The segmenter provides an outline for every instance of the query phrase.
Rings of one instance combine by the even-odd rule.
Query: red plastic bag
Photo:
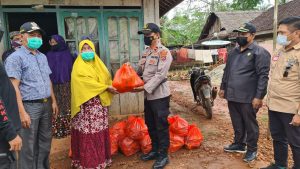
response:
[[[170,146],[168,151],[172,153],[177,151],[184,146],[184,137],[182,137],[171,132],[170,133]]]
[[[114,125],[113,126],[110,130],[112,134],[113,134],[117,136],[118,141],[124,139],[126,136],[125,131],[126,125],[126,121],[122,121],[118,122]]]
[[[186,148],[190,150],[193,149],[198,148],[201,144],[203,140],[203,136],[199,128],[195,125],[190,125],[188,131],[188,135],[187,135],[185,144]]]
[[[139,87],[144,85],[144,83],[140,77],[139,77],[135,71],[130,65],[125,64],[124,63],[118,71],[117,69],[117,71],[114,78],[113,83],[112,85],[121,93],[128,92],[132,91],[135,87]]]
[[[150,136],[149,135],[148,133],[141,141],[140,139],[140,144],[142,152],[145,154],[149,153],[152,149],[152,145]]]
[[[110,130],[110,136],[111,150],[111,155],[113,155],[117,154],[118,150],[118,136],[111,131],[113,130]]]
[[[124,139],[119,142],[119,146],[121,150],[125,156],[130,156],[136,153],[140,150],[140,146],[138,142],[128,137],[125,137]]]
[[[125,130],[127,138],[128,137],[129,137],[134,140],[139,140],[143,139],[148,132],[148,129],[145,123],[144,119],[143,119],[140,117],[129,117],[127,123],[126,130]]]
[[[189,126],[187,121],[180,117],[176,115],[176,116],[169,117],[168,120],[170,125],[169,127],[171,132],[172,132],[177,135],[184,137],[188,134],[188,126]]]

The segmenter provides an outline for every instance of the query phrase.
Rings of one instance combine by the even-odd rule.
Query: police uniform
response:
[[[147,47],[143,53],[142,58],[139,63],[139,69],[138,73],[141,74],[143,79],[145,83],[144,87],[145,93],[145,119],[151,139],[152,143],[152,151],[156,152],[160,152],[160,154],[167,154],[170,142],[169,139],[169,126],[167,118],[169,114],[170,90],[167,83],[167,74],[170,67],[172,61],[172,57],[169,50],[165,47],[160,44],[154,49]]]
[[[290,50],[286,50],[282,48],[276,52],[272,57],[271,66],[270,77],[268,89],[267,101],[267,105],[269,109],[269,115],[270,129],[273,140],[274,156],[275,164],[282,167],[287,167],[288,149],[288,144],[290,145],[293,155],[294,164],[294,168],[299,169],[300,167],[300,128],[289,124],[292,120],[294,115],[299,113],[298,108],[300,101],[300,68],[299,64],[300,58],[300,42]]]

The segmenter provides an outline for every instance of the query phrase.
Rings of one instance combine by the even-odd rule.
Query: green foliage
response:
[[[169,45],[167,46],[174,45],[187,45],[196,42],[198,39],[205,22],[206,16],[206,14],[195,9],[191,9],[187,11],[177,11],[174,18],[170,19],[166,18],[168,17],[163,17],[161,20],[162,25],[163,37],[162,37],[164,44]]]
[[[261,2],[262,4],[262,0],[233,0],[233,4],[232,2],[231,7],[235,10],[252,10],[257,9],[257,7]]]
[[[271,6],[267,4],[263,5],[263,0],[185,0],[185,3],[189,4],[187,9],[183,9],[175,11],[175,17],[171,19],[167,18],[166,16],[161,18],[161,22],[163,34],[163,38],[162,39],[164,44],[168,46],[175,45],[189,45],[193,43],[197,42],[203,27],[210,12],[215,11],[221,12],[225,11],[246,10],[266,10]],[[193,5],[200,2],[206,6]],[[285,0],[280,0],[281,4],[287,1]]]

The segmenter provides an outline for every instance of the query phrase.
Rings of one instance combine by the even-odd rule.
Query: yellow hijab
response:
[[[99,96],[103,106],[110,106],[113,95],[107,91],[107,88],[112,85],[111,76],[107,68],[97,55],[95,51],[95,47],[93,43],[89,40],[82,40],[79,45],[79,54],[77,58],[74,63],[72,72],[71,77],[71,117],[73,118],[80,110],[80,106],[95,96]],[[95,57],[93,61],[84,61],[81,56],[81,51],[84,45],[84,44],[88,44],[92,49],[95,53]]]

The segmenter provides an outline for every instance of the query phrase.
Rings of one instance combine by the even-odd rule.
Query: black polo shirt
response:
[[[271,56],[269,52],[264,48],[259,46],[254,42],[247,48],[242,52],[239,46],[235,48],[229,53],[227,62],[225,67],[222,81],[221,86],[221,90],[225,90],[225,97],[228,101],[232,101],[242,103],[252,103],[253,98],[263,99],[267,92],[268,76],[270,68],[270,60]]]

